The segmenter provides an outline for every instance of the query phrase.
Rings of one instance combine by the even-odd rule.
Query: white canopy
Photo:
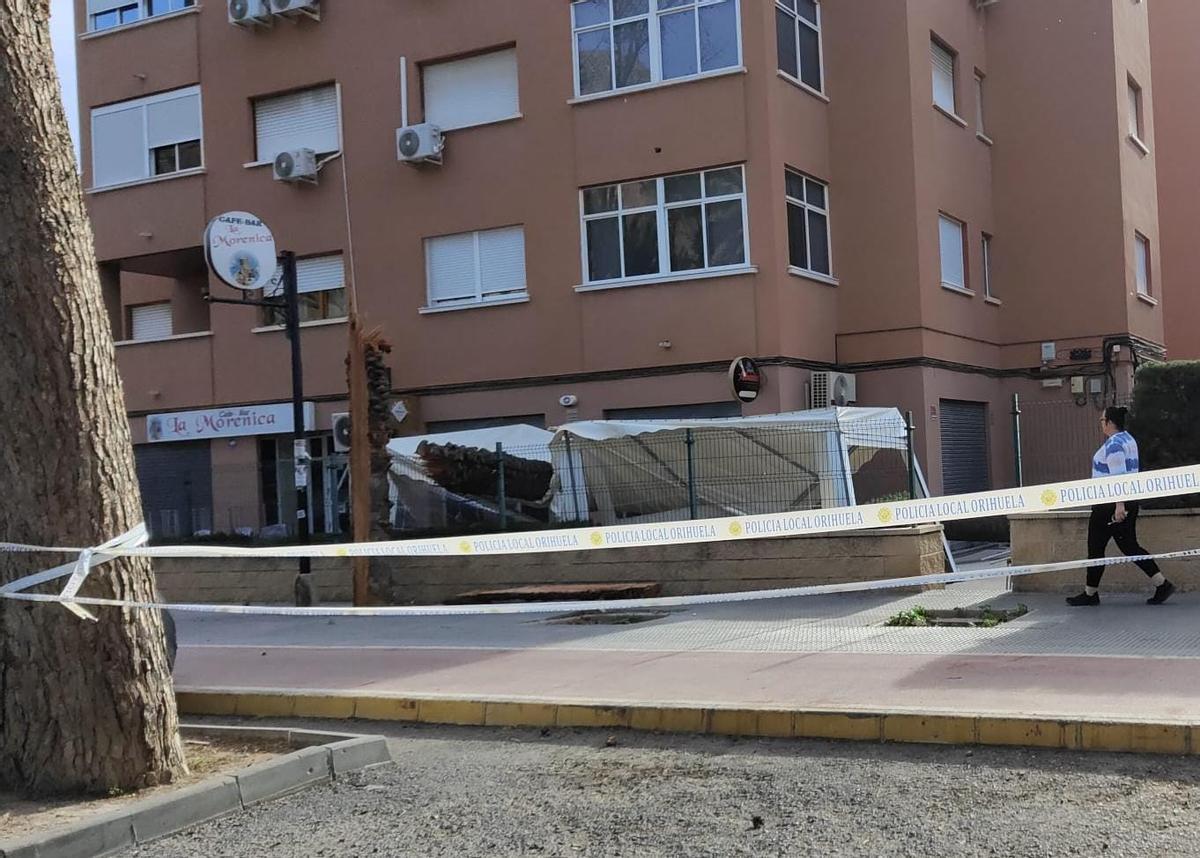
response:
[[[906,424],[897,409],[842,407],[740,418],[636,421],[584,421],[560,427],[549,444],[559,489],[550,508],[558,520],[589,519],[600,524],[626,523],[762,513],[843,505],[856,502],[855,474],[866,468],[865,499],[906,491],[908,483]]]

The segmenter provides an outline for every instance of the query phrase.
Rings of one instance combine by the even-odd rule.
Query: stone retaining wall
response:
[[[294,559],[203,558],[197,559],[155,558],[154,563],[156,582],[161,598],[167,602],[214,604],[293,604],[295,579],[299,563]],[[327,602],[350,602],[352,598],[352,580],[351,563],[348,559],[319,558],[312,561],[312,573],[321,600]]]
[[[370,587],[374,599],[385,604],[437,604],[469,590],[544,584],[578,584],[659,581],[662,595],[688,595],[777,588],[917,575],[944,571],[940,525],[926,525],[837,536],[814,536],[581,552],[491,556],[372,558]],[[155,566],[158,589],[164,601],[236,604],[292,604],[296,560],[236,559],[156,559]],[[314,559],[313,574],[322,602],[351,602],[352,574],[349,559]]]
[[[1067,561],[1086,558],[1087,528],[1090,511],[1086,510],[1010,515],[1013,565],[1021,565]],[[1200,547],[1200,509],[1181,510],[1152,510],[1140,512],[1137,525],[1139,542],[1150,552],[1159,553]],[[1077,593],[1083,588],[1085,571],[1082,565],[1078,570],[1022,576],[1013,579],[1014,590],[1022,592]],[[1108,592],[1150,592],[1145,574],[1131,564],[1109,567],[1104,574],[1102,589]],[[1181,591],[1200,590],[1196,560],[1166,561],[1162,565],[1164,573]],[[1108,556],[1120,556],[1115,544],[1109,543]]]
[[[663,596],[704,594],[778,588],[926,574],[945,570],[940,525],[860,532],[844,536],[815,536],[539,554],[459,557],[372,558],[370,588],[373,597],[386,604],[431,604],[470,590],[546,584],[614,583],[647,581],[660,582]]]

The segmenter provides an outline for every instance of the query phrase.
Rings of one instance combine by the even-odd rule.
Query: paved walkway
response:
[[[859,594],[709,606],[675,611],[660,620],[625,627],[549,624],[543,615],[424,618],[303,619],[181,615],[176,682],[181,691],[272,691],[314,694],[600,704],[612,706],[696,706],[1116,720],[1164,723],[1200,722],[1200,603],[1187,593],[1158,608],[1144,605],[1143,597],[1110,595],[1099,609],[1069,609],[1058,596],[1006,593],[1002,581],[958,585],[915,595]],[[895,612],[918,604],[930,608],[977,605],[1010,606],[1027,603],[1029,614],[996,628],[890,628],[881,624]]]

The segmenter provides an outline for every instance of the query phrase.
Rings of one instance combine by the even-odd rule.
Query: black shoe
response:
[[[1164,603],[1175,592],[1176,587],[1168,580],[1156,588],[1153,596],[1146,600],[1147,604],[1155,605]]]
[[[1066,603],[1071,606],[1097,606],[1101,603],[1098,593],[1089,595],[1085,592],[1066,599]]]

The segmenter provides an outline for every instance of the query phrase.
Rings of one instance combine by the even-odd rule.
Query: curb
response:
[[[179,712],[194,715],[349,719],[488,727],[588,727],[733,736],[1022,747],[1177,755],[1200,754],[1200,722],[1159,722],[894,711],[808,710],[707,707],[691,705],[638,704],[634,705],[479,698],[356,696],[307,692],[206,690],[177,692]]]
[[[181,724],[180,731],[184,737],[240,739],[283,739],[299,750],[231,774],[214,777],[192,786],[133,803],[117,811],[93,816],[78,824],[0,842],[0,858],[94,858],[174,834],[210,820],[319,784],[327,783],[347,773],[392,761],[385,737],[306,730]]]

